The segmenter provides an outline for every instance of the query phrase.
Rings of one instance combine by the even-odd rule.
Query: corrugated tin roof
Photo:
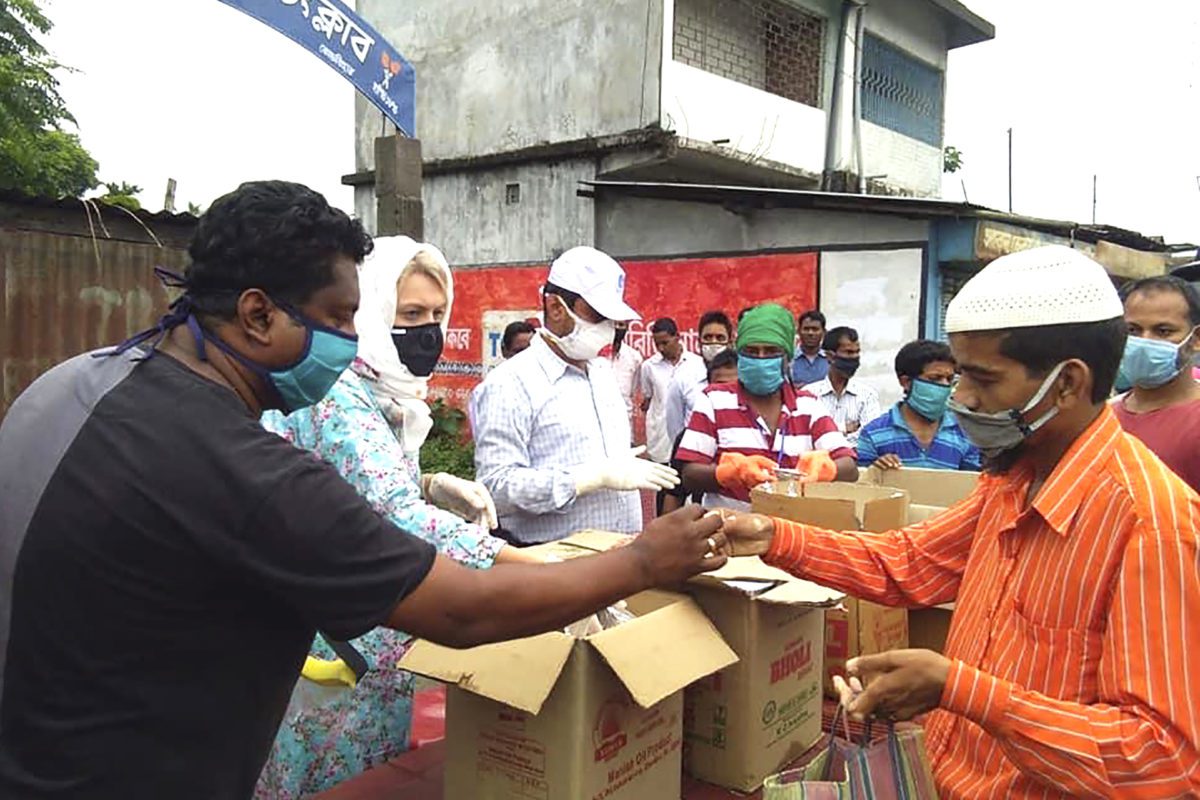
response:
[[[38,208],[45,208],[78,211],[82,204],[81,198],[54,198],[28,195],[14,190],[0,190],[0,202],[4,202]],[[131,213],[143,221],[150,222],[163,222],[185,224],[194,224],[199,217],[188,213],[173,213],[165,211],[152,212],[142,209]]]
[[[921,218],[968,218],[993,220],[1092,243],[1102,240],[1143,251],[1164,252],[1169,249],[1161,237],[1151,237],[1132,230],[1106,225],[1094,225],[1011,214],[975,204],[928,198],[880,195],[867,195],[764,187],[596,180],[580,182],[588,188],[579,190],[579,195],[588,196],[608,192],[648,198],[692,201],[766,208],[803,208],[850,212],[887,214]]]

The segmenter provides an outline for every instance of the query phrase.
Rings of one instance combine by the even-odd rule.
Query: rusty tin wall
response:
[[[0,363],[2,367],[2,393],[0,397],[0,420],[12,401],[44,371],[73,355],[117,342],[153,324],[168,304],[167,294],[152,274],[155,265],[180,270],[186,263],[186,252],[177,246],[164,246],[57,232],[0,228]]]

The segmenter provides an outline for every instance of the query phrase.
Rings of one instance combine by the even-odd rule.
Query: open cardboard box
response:
[[[781,481],[755,489],[751,494],[752,509],[757,512],[834,530],[856,530],[880,532],[902,527],[908,522],[909,498],[907,490],[861,483],[818,483],[802,484],[791,481]],[[842,605],[826,610],[824,616],[824,666],[823,685],[826,696],[835,697],[831,676],[844,673],[846,661],[853,657],[908,647],[908,613],[906,609],[890,607],[848,596]]]
[[[445,784],[447,800],[530,797],[544,800],[678,798],[681,792],[683,687],[737,661],[737,657],[697,605],[685,595],[647,590],[626,600],[636,619],[581,639],[558,632],[458,651],[421,641],[415,643],[400,663],[404,669],[451,684],[447,697],[447,763]],[[628,538],[590,532],[543,548],[565,558],[585,555]]]
[[[908,492],[911,499],[908,522],[914,524],[933,517],[968,496],[974,489],[980,476],[980,472],[913,468],[905,467],[898,470],[884,470],[872,467],[860,473],[860,483],[900,488]],[[955,603],[948,603],[931,608],[909,609],[909,646],[943,652]]]
[[[721,570],[696,576],[689,583],[689,593],[694,597],[738,656],[738,662],[690,686],[685,693],[685,769],[696,778],[741,791],[754,791],[766,777],[804,753],[821,735],[821,698],[824,610],[839,603],[843,593],[803,580],[769,566],[756,557],[731,558]]]
[[[884,470],[874,466],[860,471],[859,485],[894,487],[909,493],[910,502],[908,524],[920,522],[933,516],[969,495],[974,489],[980,476],[980,472],[905,467],[893,470]]]

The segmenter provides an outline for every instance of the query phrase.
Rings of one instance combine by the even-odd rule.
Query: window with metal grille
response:
[[[941,339],[945,339],[945,324],[946,314],[949,304],[962,288],[979,270],[979,266],[961,265],[951,265],[943,264],[940,268],[939,304],[939,318],[937,331]]]
[[[675,0],[673,58],[680,62],[800,103],[820,107],[822,52],[825,30],[825,19],[777,0]]]
[[[862,79],[862,111],[864,119],[938,148],[942,146],[944,75],[942,71],[911,56],[875,35],[865,32],[863,44]]]

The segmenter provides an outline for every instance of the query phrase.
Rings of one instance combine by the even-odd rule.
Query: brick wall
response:
[[[673,57],[677,61],[801,103],[820,107],[821,59],[825,20],[777,0],[675,0]]]

